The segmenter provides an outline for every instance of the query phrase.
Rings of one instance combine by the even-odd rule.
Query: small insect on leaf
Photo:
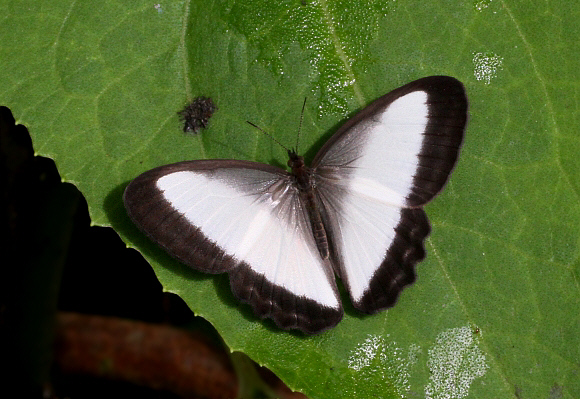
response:
[[[183,131],[186,133],[197,133],[201,128],[205,128],[209,125],[209,120],[213,114],[218,108],[215,104],[212,99],[208,97],[201,96],[199,97],[185,107],[182,111],[178,112],[184,122]]]

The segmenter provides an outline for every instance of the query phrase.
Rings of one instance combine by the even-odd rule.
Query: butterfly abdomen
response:
[[[308,214],[310,218],[312,230],[317,247],[322,258],[325,260],[329,258],[329,251],[327,234],[322,221],[319,210],[316,204],[312,190],[306,194],[304,198],[304,202],[306,205]]]

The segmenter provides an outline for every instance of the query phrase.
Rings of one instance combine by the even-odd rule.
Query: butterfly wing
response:
[[[429,222],[421,206],[431,200],[445,185],[457,160],[467,120],[468,103],[463,85],[453,77],[435,76],[417,80],[391,92],[375,101],[340,128],[318,153],[312,165],[321,213],[332,249],[334,266],[347,288],[354,306],[363,312],[372,313],[393,305],[404,287],[415,280],[414,265],[425,257],[423,242],[430,232]]]
[[[320,256],[314,241],[308,216],[290,176],[287,172],[269,165],[243,161],[206,160],[185,162],[160,167],[144,173],[129,184],[124,195],[125,205],[132,220],[151,238],[177,259],[197,270],[208,273],[228,273],[233,293],[238,299],[251,305],[258,316],[271,318],[281,328],[295,328],[309,333],[318,332],[336,325],[342,317],[342,310],[332,268],[328,260],[324,261]]]

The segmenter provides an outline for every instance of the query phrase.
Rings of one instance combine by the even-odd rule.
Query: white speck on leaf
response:
[[[477,11],[481,11],[489,7],[490,4],[492,0],[481,0],[475,4],[475,8]]]
[[[469,326],[444,331],[437,336],[435,344],[428,352],[428,357],[427,365],[431,373],[430,381],[425,388],[425,398],[430,399],[457,399],[466,397],[472,384],[475,379],[484,375],[489,367],[486,362],[485,355],[478,345],[478,340]]]
[[[498,55],[494,53],[486,53],[478,52],[480,53],[475,53],[472,61],[474,65],[474,72],[475,78],[479,81],[483,80],[487,84],[491,84],[491,79],[496,77],[498,71],[502,69],[503,58]]]
[[[366,340],[357,346],[351,353],[348,360],[348,367],[358,372],[375,374],[380,372],[381,378],[390,380],[397,393],[402,397],[411,389],[409,381],[411,368],[417,363],[421,350],[419,346],[414,344],[410,345],[407,351],[397,346],[396,342],[391,341],[389,342],[381,336],[375,335],[369,335]]]

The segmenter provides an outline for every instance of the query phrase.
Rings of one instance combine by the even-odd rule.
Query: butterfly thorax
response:
[[[310,169],[305,165],[303,157],[296,154],[295,150],[289,150],[288,153],[289,157],[288,164],[292,171],[292,176],[294,177],[296,184],[298,188],[301,192],[308,192],[312,190],[310,178]]]
[[[304,204],[310,220],[313,234],[318,249],[323,259],[328,259],[329,255],[328,240],[321,217],[317,202],[315,197],[311,180],[311,169],[305,165],[303,157],[296,154],[295,150],[289,150],[288,153],[289,156],[288,165],[292,170],[292,175],[296,183],[302,203]]]

